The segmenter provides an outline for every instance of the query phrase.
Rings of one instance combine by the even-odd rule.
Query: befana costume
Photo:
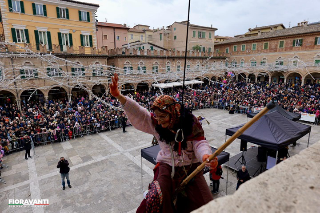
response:
[[[158,110],[170,114],[170,123],[167,128],[163,128],[157,122],[153,113],[151,113],[136,102],[128,97],[126,97],[126,102],[123,108],[131,123],[136,129],[153,135],[158,140],[160,148],[156,161],[157,163],[154,169],[154,178],[152,182],[149,186],[149,191],[137,210],[137,212],[163,212],[167,213],[174,212],[190,212],[211,201],[213,198],[209,188],[203,176],[203,172],[198,173],[187,185],[182,193],[179,193],[176,205],[172,204],[175,197],[175,190],[186,177],[199,166],[202,161],[202,157],[206,154],[211,155],[212,151],[204,136],[204,132],[201,125],[196,117],[189,111],[183,108],[171,97],[167,95],[163,95],[156,98],[152,107],[153,110]]]

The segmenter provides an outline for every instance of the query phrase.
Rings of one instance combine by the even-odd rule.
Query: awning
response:
[[[181,82],[172,82],[168,83],[164,83],[152,84],[153,87],[164,88],[170,88],[178,86],[183,86],[183,83]],[[192,80],[190,81],[185,81],[185,85],[200,84],[205,83],[202,81],[196,80]]]

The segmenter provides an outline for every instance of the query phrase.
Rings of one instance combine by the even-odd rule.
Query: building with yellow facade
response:
[[[150,29],[150,26],[146,25],[143,25],[140,24],[136,25],[132,28],[129,29],[128,34],[128,43],[140,41],[141,42],[152,42],[153,30]]]
[[[2,29],[4,40],[7,42],[13,42],[18,44],[23,47],[28,47],[33,50],[47,50],[47,52],[70,52],[70,50],[75,53],[81,49],[85,53],[91,53],[92,46],[97,48],[95,18],[95,14],[99,6],[96,4],[81,2],[70,0],[58,0],[54,1],[44,0],[36,0],[32,1],[26,0],[0,0],[1,12]]]

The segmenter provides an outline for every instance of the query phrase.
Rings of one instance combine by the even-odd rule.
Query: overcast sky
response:
[[[298,22],[304,21],[315,22],[320,21],[320,11],[319,13],[320,4],[320,0],[226,0],[191,0],[191,7],[190,20],[192,24],[207,26],[212,26],[219,29],[215,35],[228,36],[232,36],[242,34],[247,32],[248,28],[253,28],[257,26],[262,26],[283,23],[285,27],[296,26]],[[99,21],[106,21],[112,23],[126,24],[132,27],[136,24],[144,24],[149,25],[151,29],[170,25],[175,21],[180,21],[187,20],[187,16],[188,0],[82,0],[80,1],[95,3],[101,5],[97,13]]]

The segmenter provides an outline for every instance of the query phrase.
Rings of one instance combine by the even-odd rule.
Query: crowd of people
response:
[[[89,100],[88,96],[78,96],[69,103],[66,99],[60,100],[56,99],[45,102],[33,101],[23,103],[20,111],[15,103],[7,102],[4,104],[0,105],[0,134],[1,144],[5,152],[9,153],[15,150],[20,150],[24,149],[25,140],[31,139],[34,145],[50,142],[59,142],[86,135],[122,127],[127,121],[125,114],[118,108],[113,108],[109,106],[120,107],[120,102],[110,96],[103,97],[104,101],[111,105],[105,105],[99,100],[94,99]],[[183,93],[184,98],[184,105],[194,110],[211,107],[216,107],[238,112],[241,107],[245,107],[247,112],[251,112],[254,107],[263,107],[272,99],[276,99],[277,103],[286,110],[293,112],[304,112],[316,115],[316,123],[319,124],[320,106],[320,85],[316,84],[303,86],[286,84],[270,84],[263,82],[256,83],[236,82],[232,82],[226,84],[215,82],[208,85],[198,85],[193,88],[189,88],[183,92],[181,88],[169,88],[162,91],[156,90],[134,92],[127,94],[142,106],[150,110],[156,97],[163,93],[174,97],[177,101],[181,101]]]

